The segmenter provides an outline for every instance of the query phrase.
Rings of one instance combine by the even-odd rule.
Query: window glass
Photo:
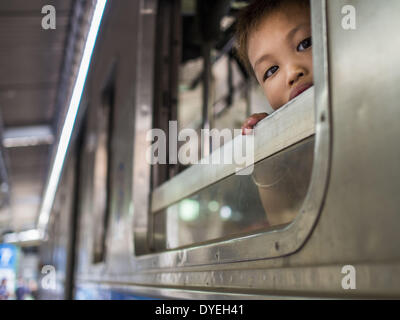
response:
[[[232,175],[182,200],[155,214],[155,236],[165,235],[165,242],[158,241],[157,250],[172,249],[201,242],[251,233],[258,230],[265,230],[272,227],[285,225],[293,221],[306,195],[310,179],[313,160],[314,137],[309,138],[255,164],[254,170],[251,175]]]

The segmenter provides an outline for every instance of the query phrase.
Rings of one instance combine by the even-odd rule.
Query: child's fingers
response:
[[[254,118],[251,118],[251,117],[247,119],[242,126],[242,135],[246,135],[249,131],[247,130],[252,130],[255,125],[258,121]]]
[[[268,114],[266,113],[256,113],[258,114],[254,114],[245,120],[242,126],[242,135],[246,135],[246,130],[249,129],[253,129],[256,124],[262,119],[268,116]]]
[[[246,119],[241,128],[242,130],[242,135],[246,135],[246,130],[251,129],[253,128],[248,124],[248,120],[250,119]]]
[[[251,128],[242,128],[242,135],[251,135],[253,131],[253,129]]]

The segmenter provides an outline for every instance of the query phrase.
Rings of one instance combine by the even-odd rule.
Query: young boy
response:
[[[239,16],[237,26],[237,49],[239,57],[249,70],[254,75],[261,86],[272,108],[276,110],[313,85],[313,75],[310,9],[309,0],[255,0],[244,9]],[[267,113],[252,114],[242,125],[242,131],[245,135],[245,129],[252,129],[262,119],[266,117]]]
[[[237,49],[240,58],[247,68],[255,77],[262,88],[272,108],[276,110],[309,88],[313,85],[313,75],[310,8],[309,0],[254,0],[241,13],[238,18],[237,29]],[[266,212],[269,225],[279,225],[288,223],[294,219],[305,197],[311,176],[313,143],[308,143],[295,152],[284,153],[278,158],[274,158],[260,166],[255,170],[252,176],[255,183],[258,187],[261,201]],[[253,129],[257,123],[269,114],[259,113],[249,117],[242,125],[242,133],[246,135],[246,129]]]

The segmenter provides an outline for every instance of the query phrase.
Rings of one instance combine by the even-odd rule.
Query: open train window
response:
[[[93,220],[94,229],[93,258],[93,263],[98,263],[104,261],[106,250],[106,238],[108,227],[110,212],[111,180],[111,165],[112,157],[111,146],[113,127],[113,114],[115,89],[113,85],[109,85],[103,90],[102,97],[102,102],[100,106],[97,110],[96,125],[96,146],[94,158],[93,198],[94,198],[93,207],[93,211],[96,216]]]
[[[213,164],[209,162],[193,165],[183,170],[175,165],[165,164],[151,165],[152,178],[149,223],[151,249],[166,254],[184,255],[187,263],[190,259],[185,255],[195,251],[191,263],[199,262],[207,256],[210,262],[269,257],[290,253],[297,249],[305,240],[316,220],[322,199],[327,167],[329,144],[328,124],[329,120],[327,86],[327,71],[325,2],[321,0],[312,0],[311,15],[313,46],[314,86],[287,103],[258,124],[253,135],[254,151],[250,174],[238,174],[237,165],[230,163]],[[158,9],[158,16],[181,14],[180,27],[170,28],[169,41],[158,41],[156,32],[156,52],[166,52],[171,61],[164,55],[156,55],[156,74],[174,74],[175,86],[163,87],[155,78],[155,94],[153,120],[153,128],[166,128],[168,138],[168,121],[179,119],[179,107],[177,90],[179,83],[178,72],[194,59],[183,60],[194,50],[190,43],[172,32],[182,32],[182,24],[186,24],[185,31],[189,30],[187,19],[200,25],[192,39],[200,39],[198,72],[189,72],[196,81],[196,73],[203,82],[201,113],[193,111],[201,121],[203,128],[218,128],[218,114],[229,114],[230,107],[243,112],[233,112],[237,120],[230,118],[231,129],[238,128],[239,120],[244,121],[247,115],[257,110],[268,112],[267,101],[260,99],[258,86],[232,52],[233,27],[236,15],[243,2],[231,1],[218,1],[212,10],[205,10],[203,6],[210,7],[210,2],[196,2],[191,13],[183,13],[183,7],[193,1],[182,1],[182,7],[172,5],[173,1],[163,5],[169,7],[166,14],[162,4]],[[226,140],[222,146],[202,155],[202,160],[213,157],[217,153],[235,149],[237,145],[242,146],[243,135],[233,135],[231,140]],[[201,34],[201,22],[206,22],[212,28],[213,21],[217,36],[213,41]],[[160,43],[165,43],[168,50],[157,48]],[[164,70],[158,60],[162,60],[169,67]],[[205,18],[206,12],[213,12],[215,16]],[[211,92],[217,92],[222,95],[219,100]],[[162,29],[162,20],[158,19],[158,30]],[[191,90],[186,83],[180,90]],[[221,94],[223,88],[227,89],[228,95]],[[225,39],[219,47],[217,39]],[[231,80],[239,74],[237,83]],[[182,43],[170,39],[181,39]],[[190,108],[189,102],[184,108]],[[217,84],[219,78],[222,84]]]
[[[226,237],[250,234],[263,229],[269,230],[273,227],[283,227],[294,220],[305,198],[310,180],[313,156],[314,140],[312,136],[256,163],[252,175],[230,175],[155,213],[155,233],[165,234],[165,243],[155,243],[161,246],[155,250],[171,249]],[[164,226],[158,221],[165,221]],[[207,174],[207,168],[202,174]]]

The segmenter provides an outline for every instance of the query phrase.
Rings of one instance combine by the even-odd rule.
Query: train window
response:
[[[93,178],[94,212],[96,216],[94,219],[94,226],[93,263],[98,263],[104,261],[106,246],[106,239],[110,210],[111,175],[111,147],[113,123],[114,86],[108,86],[103,92],[101,107],[97,111],[97,141],[94,159],[94,178]]]
[[[293,222],[306,220],[310,230],[317,212],[317,198],[321,197],[323,188],[315,189],[323,180],[321,174],[317,184],[313,179],[315,168],[322,171],[328,166],[325,158],[314,159],[316,150],[328,150],[315,140],[315,121],[321,120],[326,126],[327,108],[326,89],[327,70],[326,65],[326,33],[324,25],[324,2],[313,1],[312,18],[312,32],[313,40],[311,65],[316,66],[314,77],[316,84],[289,101],[260,122],[254,131],[253,162],[248,167],[250,174],[238,173],[238,168],[232,163],[211,163],[203,160],[211,159],[217,154],[232,150],[246,138],[241,135],[233,135],[217,149],[210,149],[210,153],[201,153],[201,161],[183,170],[175,170],[172,175],[168,162],[163,169],[158,165],[152,165],[152,180],[149,216],[150,248],[157,252],[188,248],[195,251],[224,247],[231,245],[246,247],[258,239],[265,239],[265,244],[272,244],[272,251],[265,252],[258,246],[247,252],[242,251],[242,257],[259,257],[255,252],[272,256],[285,250],[289,252],[300,243],[299,236],[295,234],[301,224]],[[162,106],[179,107],[172,112],[160,112],[159,100],[155,99],[153,128],[161,128],[160,114],[169,121],[178,119],[181,123],[177,128],[182,129],[188,123],[201,123],[201,129],[238,129],[249,114],[262,111],[271,113],[272,108],[265,99],[259,99],[262,90],[235,55],[231,40],[238,8],[243,5],[233,1],[221,1],[215,10],[219,12],[208,23],[218,20],[218,39],[224,39],[219,47],[216,41],[207,42],[202,35],[193,35],[200,47],[200,63],[194,59],[181,60],[174,70],[189,68],[188,77],[202,82],[201,108],[197,97],[192,99],[197,104],[188,118],[193,120],[186,122],[179,114],[181,105],[163,102]],[[202,19],[202,2],[197,2],[196,12],[192,18],[197,21]],[[183,57],[190,46],[182,37],[181,50]],[[316,119],[314,115],[315,101],[319,101],[318,108],[324,112]],[[294,242],[280,248],[277,242],[290,240]],[[185,85],[179,89],[190,91],[190,85]],[[279,234],[287,234],[291,236],[279,239]],[[200,136],[201,152],[205,147]],[[184,108],[190,109],[190,98]],[[158,90],[156,78],[156,96],[161,94]],[[169,63],[167,72],[173,72]],[[235,251],[228,250],[232,256]],[[167,119],[166,114],[173,115]],[[155,74],[159,73],[156,66]],[[175,84],[179,86],[178,78]]]
[[[258,230],[275,226],[285,226],[294,219],[305,197],[311,173],[314,139],[311,137],[257,163],[251,175],[232,175],[194,194],[179,201],[156,213],[155,223],[156,227],[155,233],[161,234],[165,233],[166,240],[165,247],[160,247],[155,249],[171,249],[205,241],[234,235],[250,233]],[[164,221],[162,215],[166,215],[166,224],[162,225],[159,221]]]
[[[235,164],[215,164],[211,163],[195,165],[171,179],[152,192],[152,210],[154,217],[154,242],[155,250],[171,249],[211,240],[220,239],[271,229],[282,228],[294,220],[306,196],[310,180],[313,161],[314,137],[313,89],[263,121],[255,131],[254,141],[255,155],[255,164],[252,173],[243,175],[235,174]],[[233,148],[243,137],[238,136],[220,150]]]
[[[201,130],[206,124],[211,129],[216,129],[220,130],[227,129],[231,131],[231,137],[234,133],[233,129],[239,127],[245,118],[250,115],[251,109],[251,105],[250,100],[251,90],[255,88],[254,83],[247,79],[234,56],[231,50],[225,54],[216,52],[213,56],[213,62],[210,69],[211,75],[208,91],[209,101],[206,102],[212,104],[211,113],[208,117],[204,118],[202,114],[207,107],[203,97],[206,85],[204,79],[201,78],[204,70],[204,57],[189,60],[182,63],[179,69],[180,70],[177,117],[178,132],[181,130],[190,128],[196,130],[197,134],[201,135]],[[201,157],[201,146],[198,146],[198,156]],[[179,172],[188,166],[181,166]],[[230,141],[225,139],[224,143]]]
[[[202,129],[221,129],[230,130],[233,136],[233,129],[241,125],[242,121],[250,114],[250,93],[249,76],[233,50],[234,40],[235,21],[234,16],[237,12],[236,6],[231,6],[230,1],[224,0],[213,5],[215,13],[210,16],[209,3],[198,1],[177,1],[159,2],[157,20],[155,59],[155,77],[153,119],[153,127],[163,130],[167,135],[171,133],[171,122],[176,120],[176,130],[179,132],[186,129],[194,129],[199,136]],[[168,164],[158,164],[152,167],[152,187],[157,187],[191,165],[169,159],[167,154]],[[197,149],[197,157],[209,154],[211,146],[206,144],[198,145],[192,147]],[[177,148],[185,144],[181,141],[177,141]],[[167,148],[174,147],[167,140]],[[225,144],[230,138],[223,140]],[[182,19],[175,19],[178,15]]]
[[[232,49],[225,54],[214,52],[213,61],[211,68],[211,78],[208,91],[209,99],[208,103],[212,104],[210,116],[206,120],[202,114],[206,108],[203,97],[205,85],[201,77],[204,70],[204,58],[193,59],[183,63],[180,68],[180,72],[177,115],[177,122],[178,132],[188,128],[196,130],[198,136],[206,124],[210,129],[225,130],[229,130],[230,134],[221,142],[224,144],[237,134],[233,129],[240,127],[244,119],[252,113],[271,110],[265,100],[259,100],[262,95],[257,85],[245,72],[234,55]],[[199,158],[206,152],[200,148],[203,146],[197,145]],[[179,165],[179,172],[180,172],[191,165]],[[184,144],[178,141],[178,147]],[[208,119],[209,123],[205,123]]]

